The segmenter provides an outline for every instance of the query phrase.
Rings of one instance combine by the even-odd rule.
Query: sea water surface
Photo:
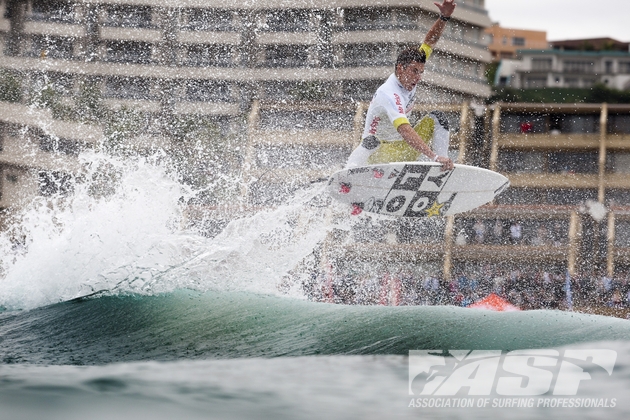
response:
[[[299,192],[288,204],[232,221],[218,236],[209,239],[182,227],[182,197],[189,193],[160,166],[137,160],[133,164],[107,160],[120,174],[115,193],[95,198],[89,184],[79,185],[72,199],[34,202],[23,214],[12,231],[0,238],[2,251],[0,297],[0,419],[156,418],[259,418],[288,419],[333,418],[565,418],[627,418],[630,414],[627,392],[630,382],[630,321],[558,311],[499,313],[455,307],[425,307],[346,306],[308,301],[298,288],[279,287],[286,273],[307,257],[333,227],[345,228],[319,208],[307,205],[318,194],[317,187]],[[571,398],[592,399],[588,408],[538,407],[538,398],[561,398],[550,393],[535,396],[534,407],[504,407],[528,396],[499,395],[496,391],[478,396],[464,386],[454,398],[472,397],[473,407],[432,407],[416,407],[418,388],[410,389],[409,350],[492,350],[513,351],[521,349],[555,349],[558,355],[568,350],[612,349],[616,355],[612,374],[592,362],[576,373],[580,392]],[[90,156],[91,168],[98,171],[100,157]],[[15,236],[26,238],[23,247],[15,246]],[[488,373],[480,370],[469,375],[471,380]],[[527,384],[527,376],[512,375]]]

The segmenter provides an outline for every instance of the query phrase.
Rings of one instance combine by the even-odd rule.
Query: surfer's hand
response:
[[[445,171],[451,170],[454,168],[454,164],[452,160],[450,158],[446,157],[438,156],[435,161],[441,164],[442,164],[442,170]]]
[[[453,14],[456,5],[453,0],[443,0],[442,4],[436,2],[434,3],[438,8],[439,9],[442,16],[449,17]]]

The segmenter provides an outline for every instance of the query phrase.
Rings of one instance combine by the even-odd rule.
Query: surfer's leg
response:
[[[440,156],[448,157],[448,153],[450,138],[449,124],[445,114],[440,111],[432,111],[429,115],[434,121],[435,123],[432,146],[434,152]]]
[[[351,154],[347,162],[345,167],[348,168],[363,166],[368,165],[368,160],[371,155],[378,149],[380,145],[380,141],[374,136],[369,136],[364,139],[361,143]]]
[[[414,129],[419,136],[428,144],[437,155],[447,157],[448,155],[450,136],[448,121],[445,114],[440,111],[432,111],[421,119],[414,127]],[[418,160],[427,160],[422,154]]]

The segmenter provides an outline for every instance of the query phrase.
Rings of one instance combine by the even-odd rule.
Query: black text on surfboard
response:
[[[395,216],[412,217],[423,217],[438,216],[447,210],[457,193],[447,194],[446,198],[440,192],[453,171],[441,172],[439,167],[429,166],[406,165],[398,176],[384,201],[384,205],[379,213]]]
[[[397,217],[420,218],[456,214],[471,210],[491,201],[509,185],[509,180],[501,174],[481,168],[457,164],[453,170],[442,172],[439,164],[424,162],[401,162],[373,165],[357,168],[350,168],[338,171],[331,178],[327,189],[335,200],[352,205],[352,214],[358,214],[363,211]]]

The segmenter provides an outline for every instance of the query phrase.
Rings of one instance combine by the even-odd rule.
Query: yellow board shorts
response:
[[[368,164],[374,164],[394,162],[405,162],[416,161],[420,157],[421,153],[409,145],[405,140],[387,141],[382,141],[377,150],[368,157]],[[435,124],[434,119],[427,115],[420,120],[414,127],[414,130],[429,147],[431,145],[435,128]]]

